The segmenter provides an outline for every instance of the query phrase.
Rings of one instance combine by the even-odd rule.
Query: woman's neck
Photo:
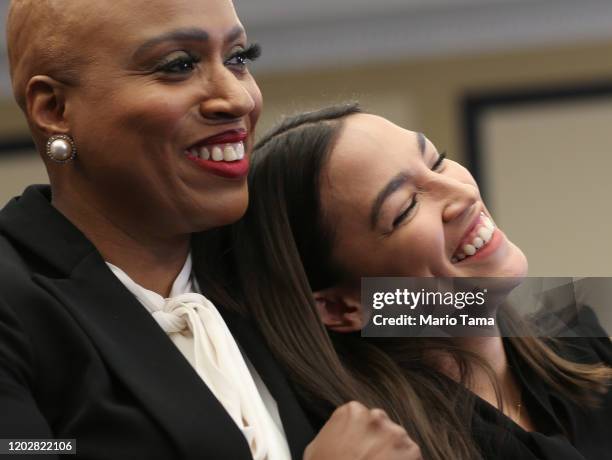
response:
[[[496,377],[503,379],[508,371],[508,362],[502,338],[498,336],[493,337],[460,337],[453,340],[454,344],[463,350],[480,356],[492,369]]]
[[[106,261],[120,268],[138,284],[165,297],[169,295],[174,281],[183,267],[190,251],[190,234],[162,236],[151,231],[152,226],[111,216],[106,212],[100,212],[93,206],[84,205],[86,199],[77,204],[54,196],[52,204],[88,238]]]
[[[499,386],[505,413],[513,418],[521,401],[521,391],[509,365],[502,338],[498,337],[465,337],[453,339],[453,345],[464,351],[479,356],[489,367],[493,374],[492,377],[479,363],[469,363],[469,380],[466,384],[468,389],[495,407],[500,406],[495,389],[495,385],[491,380],[491,376]],[[432,364],[444,374],[457,381],[461,381],[460,368],[456,361],[446,352],[436,353]]]

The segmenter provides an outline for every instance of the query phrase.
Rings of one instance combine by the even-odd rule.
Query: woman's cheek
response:
[[[254,107],[252,111],[249,115],[249,119],[251,124],[251,129],[254,130],[259,119],[263,106],[263,99],[262,94],[260,89],[253,78],[251,77],[250,81],[247,83],[246,88],[247,91],[253,100],[254,104]]]
[[[428,276],[431,272],[432,265],[438,265],[436,258],[431,256],[440,253],[440,241],[436,236],[427,230],[424,230],[417,235],[406,236],[405,242],[390,255],[390,259],[397,261],[397,265],[394,274],[401,276]]]
[[[185,116],[186,110],[182,107],[178,107],[177,104],[173,104],[168,101],[157,101],[142,107],[141,105],[140,110],[136,109],[125,113],[123,122],[127,125],[132,126],[136,129],[140,129],[141,132],[146,131],[152,136],[158,136],[173,132],[180,126],[179,121]]]

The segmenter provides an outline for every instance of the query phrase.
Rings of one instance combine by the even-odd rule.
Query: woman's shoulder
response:
[[[8,238],[0,232],[0,294],[6,290],[12,290],[16,287],[15,283],[19,284],[30,282],[33,270],[27,260],[27,250],[19,247],[15,242]]]
[[[31,270],[27,266],[22,256],[16,248],[5,238],[0,233],[0,299],[4,299],[8,303],[14,296],[17,292],[23,289],[30,289],[32,274]]]
[[[21,320],[23,327],[37,325],[44,328],[44,321],[40,318],[40,311],[50,305],[56,305],[56,299],[37,282],[39,274],[53,279],[57,276],[57,272],[52,270],[40,257],[14,240],[5,236],[0,231],[0,321],[13,315]]]
[[[0,270],[5,270],[11,265],[22,260],[22,256],[19,250],[12,241],[11,241],[4,235],[0,231]]]

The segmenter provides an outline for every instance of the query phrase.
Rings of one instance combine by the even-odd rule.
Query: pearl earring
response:
[[[77,151],[76,146],[72,138],[69,135],[59,134],[50,137],[47,142],[46,151],[48,157],[52,160],[58,163],[66,163],[72,161],[76,157]]]

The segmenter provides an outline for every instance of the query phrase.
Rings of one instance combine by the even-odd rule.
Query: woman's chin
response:
[[[524,279],[528,273],[528,262],[526,257],[520,248],[508,240],[508,251],[506,259],[502,265],[500,273],[498,276],[517,278]]]

